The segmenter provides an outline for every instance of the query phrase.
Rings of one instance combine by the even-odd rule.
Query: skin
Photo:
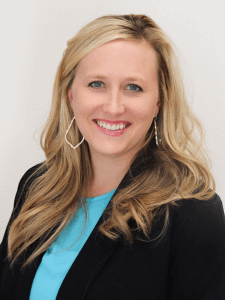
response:
[[[89,145],[94,172],[94,178],[90,185],[88,197],[95,197],[106,193],[117,187],[128,170],[131,160],[143,144],[146,134],[152,123],[153,118],[157,116],[159,110],[160,104],[158,89],[157,68],[157,64],[153,50],[150,44],[146,40],[140,41],[128,41],[119,37],[118,39],[108,42],[95,49],[83,58],[78,67],[76,75],[71,88],[68,91],[68,96],[75,115],[77,125],[80,131]],[[115,137],[106,135],[99,130],[93,119],[122,120],[128,121],[132,125],[120,136]],[[103,76],[106,78],[101,78],[97,76]],[[133,80],[127,78],[132,76]],[[142,88],[142,92],[138,91]]]

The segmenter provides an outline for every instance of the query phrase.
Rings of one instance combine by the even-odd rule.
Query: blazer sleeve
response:
[[[211,199],[206,201],[198,200],[183,200],[184,206],[177,215],[173,227],[171,251],[171,262],[168,286],[170,298],[172,300],[221,300],[225,299],[225,219],[223,205],[221,200],[216,193]]]
[[[37,164],[25,172],[25,173],[22,177],[19,183],[14,201],[13,209],[9,220],[1,243],[0,246],[0,286],[1,284],[1,280],[4,268],[5,260],[7,256],[8,242],[8,232],[11,225],[14,220],[18,214],[25,200],[25,196],[27,189],[28,188],[24,186],[26,181],[29,177],[40,165],[41,164]],[[31,181],[29,181],[28,186],[30,182],[31,184]]]

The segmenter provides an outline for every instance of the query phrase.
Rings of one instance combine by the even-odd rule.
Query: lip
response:
[[[129,124],[130,126],[131,123],[127,121],[121,120],[114,121],[103,119],[94,119],[94,121],[98,120],[97,121],[106,123],[114,125],[112,124],[123,124],[124,125]]]
[[[97,127],[99,131],[109,136],[114,136],[114,137],[122,135],[130,126],[132,124],[130,124],[126,127],[124,129],[116,130],[108,130],[100,126],[93,120],[93,121]]]

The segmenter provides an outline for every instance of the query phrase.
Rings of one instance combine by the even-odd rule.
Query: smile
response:
[[[97,127],[99,131],[109,136],[114,136],[114,137],[122,135],[131,125],[132,124],[125,124],[127,125],[121,124],[116,125],[114,124],[112,125],[103,123],[101,122],[96,121],[98,120],[93,120]]]
[[[123,125],[125,124],[116,124],[118,125],[114,124],[112,125],[108,123],[106,125],[106,123],[101,121],[95,120],[95,121],[99,126],[104,128],[108,130],[121,130],[129,126],[129,124]]]

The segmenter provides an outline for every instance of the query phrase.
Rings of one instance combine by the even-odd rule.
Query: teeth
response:
[[[108,130],[114,130],[125,129],[123,128],[127,127],[127,125],[119,124],[117,125],[113,124],[112,126],[109,124],[107,124],[103,122],[96,120],[97,124],[102,127]]]

